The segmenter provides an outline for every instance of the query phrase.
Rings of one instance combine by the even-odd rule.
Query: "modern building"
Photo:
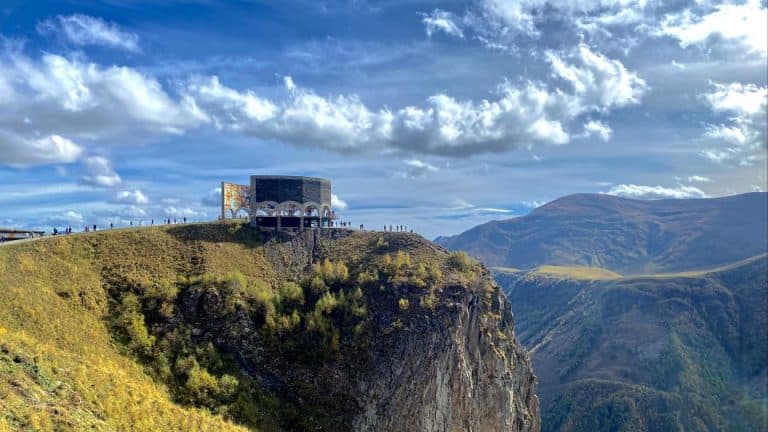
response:
[[[331,227],[336,216],[332,208],[331,182],[327,179],[313,177],[293,176],[275,176],[253,175],[249,186],[223,183],[221,188],[222,198],[222,219],[248,217],[252,226],[260,229],[301,231],[305,229]]]

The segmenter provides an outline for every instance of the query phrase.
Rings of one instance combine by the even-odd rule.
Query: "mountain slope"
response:
[[[435,241],[451,250],[465,250],[488,265],[528,269],[541,265],[580,266],[600,267],[623,274],[641,274],[711,268],[766,252],[768,233],[768,193],[750,193],[741,195],[710,199],[664,200],[651,201],[626,199],[607,195],[582,194],[563,197],[536,209],[527,216],[480,225],[454,237],[441,237]]]
[[[540,272],[501,272],[496,275],[514,306],[520,340],[530,349],[536,372],[540,379],[539,394],[542,404],[542,431],[684,430],[689,431],[747,431],[768,430],[768,260],[764,254],[711,272],[589,280],[581,277],[568,277],[566,268],[553,275]]]
[[[538,403],[534,393],[535,379],[522,346],[517,342],[508,302],[482,266],[447,252],[415,235],[400,233],[373,234],[334,230],[299,235],[261,237],[242,225],[206,224],[111,231],[0,246],[0,430],[354,430],[442,431],[447,430],[538,431]]]

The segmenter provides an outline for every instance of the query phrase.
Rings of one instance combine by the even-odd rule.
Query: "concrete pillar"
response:
[[[277,230],[280,231],[281,229],[281,218],[278,212],[277,221]]]
[[[304,229],[304,218],[302,215],[300,218],[300,224],[299,231],[303,231]]]

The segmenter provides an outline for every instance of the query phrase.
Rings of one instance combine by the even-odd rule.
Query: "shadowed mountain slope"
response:
[[[721,198],[674,200],[635,200],[606,195],[582,194],[563,197],[536,209],[527,216],[480,225],[456,236],[439,238],[435,241],[451,250],[465,250],[489,266],[529,269],[542,265],[579,266],[599,267],[623,274],[641,274],[704,269],[726,264],[765,252],[768,241],[768,193],[751,193]]]
[[[542,405],[542,430],[547,431],[734,431],[768,431],[768,259],[764,254],[722,268],[717,271],[588,280],[578,271],[570,278],[567,268],[552,272],[498,272],[495,277],[505,289],[513,305],[520,339],[530,351],[536,373],[540,380],[539,393]]]

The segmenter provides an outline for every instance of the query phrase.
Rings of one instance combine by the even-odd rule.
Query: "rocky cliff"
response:
[[[418,236],[404,233],[356,233],[338,230],[263,237],[242,226],[213,224],[106,232],[0,247],[0,339],[3,349],[0,362],[16,372],[0,374],[0,424],[22,429],[44,422],[54,427],[149,430],[236,430],[240,427],[256,430],[465,431],[538,431],[539,425],[535,378],[524,350],[516,339],[508,301],[484,268],[461,254],[451,254]],[[57,409],[39,411],[28,394],[45,393],[47,405]],[[159,413],[151,419],[142,416],[138,407],[149,405]],[[34,353],[41,340],[52,347],[49,356]]]

